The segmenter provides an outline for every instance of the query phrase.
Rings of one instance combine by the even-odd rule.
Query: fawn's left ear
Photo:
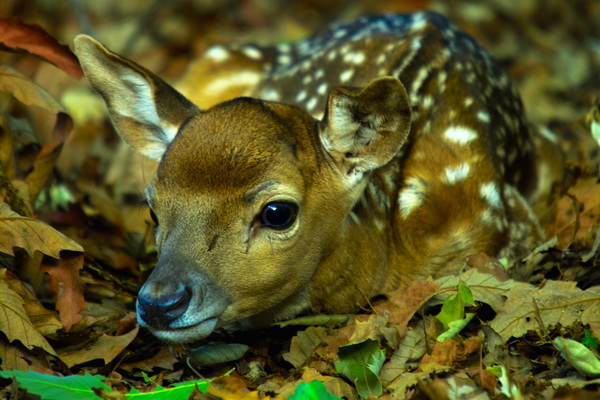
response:
[[[351,183],[361,179],[365,173],[376,169],[389,162],[398,152],[407,139],[411,125],[411,114],[408,96],[404,87],[398,79],[390,77],[382,77],[374,80],[362,89],[345,87],[335,89],[330,92],[324,118],[319,125],[321,142],[326,150],[349,177]]]
[[[143,67],[112,52],[91,37],[79,34],[74,41],[75,52],[86,76],[91,85],[104,99],[107,105],[112,122],[120,136],[135,149],[151,159],[160,160],[166,149],[179,130],[181,125],[200,111],[196,106],[165,82]]]

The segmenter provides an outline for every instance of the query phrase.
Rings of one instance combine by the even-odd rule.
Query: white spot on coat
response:
[[[448,167],[445,171],[442,179],[446,184],[451,185],[462,182],[469,176],[470,172],[470,164],[466,162],[454,167]]]
[[[447,129],[444,133],[445,138],[449,141],[453,142],[460,145],[464,145],[476,139],[477,139],[477,133],[473,130],[469,128],[459,126],[455,126]]]

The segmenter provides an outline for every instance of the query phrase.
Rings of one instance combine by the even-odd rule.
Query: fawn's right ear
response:
[[[200,111],[196,106],[165,82],[143,67],[112,52],[91,37],[79,34],[74,41],[75,52],[86,76],[91,85],[104,99],[107,105],[110,117],[119,135],[135,149],[144,155],[157,161],[161,159],[166,149],[184,123]]]

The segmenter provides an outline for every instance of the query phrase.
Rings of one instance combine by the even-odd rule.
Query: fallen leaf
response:
[[[189,361],[193,366],[198,367],[214,365],[238,360],[243,357],[249,348],[247,345],[235,343],[213,342],[191,350],[186,353]]]
[[[433,302],[443,303],[444,300],[455,293],[459,283],[462,282],[467,285],[472,293],[474,300],[490,305],[496,311],[503,306],[506,294],[510,289],[522,285],[528,285],[512,280],[500,281],[494,276],[486,273],[482,273],[473,268],[469,268],[464,272],[458,275],[451,275],[439,278],[434,282],[439,286],[440,291],[433,300]]]
[[[73,325],[81,321],[84,317],[79,313],[85,309],[86,305],[82,288],[79,282],[79,272],[83,268],[84,256],[80,254],[66,256],[52,263],[52,265],[47,264],[41,266],[41,271],[48,273],[50,280],[50,288],[56,295],[56,308],[59,313],[61,323],[64,325],[65,331],[69,331]]]
[[[431,281],[414,281],[411,285],[404,289],[388,293],[388,300],[380,304],[375,307],[375,313],[388,317],[388,324],[397,328],[401,338],[405,334],[409,321],[414,315],[439,289],[438,285]]]
[[[429,347],[428,339],[424,327],[425,321],[420,321],[418,325],[413,329],[408,330],[403,338],[401,339],[397,349],[393,354],[388,362],[385,363],[380,373],[380,377],[382,381],[386,386],[397,378],[402,374],[407,371],[408,367],[411,363],[415,363],[425,355]]]
[[[259,400],[259,391],[250,391],[246,386],[246,382],[242,379],[236,376],[224,376],[212,380],[208,386],[208,393],[222,400]],[[267,396],[262,398],[267,400],[271,398]]]
[[[5,370],[15,370],[28,371],[29,369],[29,365],[26,360],[25,355],[22,349],[17,346],[10,344],[3,340],[0,340],[0,369]]]
[[[83,252],[83,248],[78,244],[42,221],[36,219],[23,217],[13,211],[4,203],[0,202],[0,252],[14,256],[14,248],[23,248],[31,257],[36,250],[56,259],[60,259],[60,252],[65,250],[77,252]]]
[[[472,354],[479,351],[482,342],[482,338],[476,336],[464,340],[452,339],[447,339],[442,342],[436,342],[433,347],[430,354],[425,354],[419,364],[419,367],[424,371],[435,371],[438,366],[449,367],[453,367],[457,361],[465,359]]]
[[[526,284],[521,284],[506,292],[507,299],[504,305],[498,312],[495,318],[490,322],[490,326],[498,333],[505,342],[512,337],[518,338],[526,334],[528,330],[537,331],[541,329],[535,314],[539,309],[539,316],[546,328],[560,323],[565,328],[577,322],[586,324],[600,321],[600,286],[592,287],[584,291],[578,288],[576,282],[546,281],[544,287],[539,288]],[[537,304],[537,310],[534,304],[534,299]]]
[[[385,350],[379,349],[379,342],[371,339],[361,342],[339,347],[339,360],[334,363],[335,368],[337,372],[353,382],[357,388],[358,394],[362,397],[377,397],[381,395],[383,391],[381,380],[379,378],[379,373],[385,360]]]
[[[25,180],[29,188],[30,201],[34,201],[40,192],[47,183],[53,172],[56,160],[60,154],[62,147],[70,132],[73,124],[71,118],[66,114],[62,113],[58,113],[53,132],[49,141],[45,143],[37,155],[31,171],[27,176]]]
[[[352,386],[342,379],[338,377],[323,375],[314,369],[312,368],[304,368],[301,380],[299,381],[291,382],[283,386],[275,392],[282,397],[287,399],[295,393],[300,383],[310,383],[316,381],[322,382],[327,390],[327,392],[337,397],[349,400],[358,400],[358,395],[356,391]]]
[[[176,362],[179,360],[169,346],[162,346],[157,354],[149,358],[131,363],[125,363],[120,365],[120,368],[130,372],[136,369],[148,372],[152,372],[154,368],[159,368],[167,370],[173,370]]]
[[[17,98],[20,102],[26,105],[33,105],[38,106],[52,113],[56,114],[64,111],[61,105],[44,89],[33,82],[28,78],[6,65],[0,65],[0,92],[4,92],[12,95]]]
[[[102,359],[106,365],[114,360],[135,338],[139,330],[139,325],[130,332],[120,336],[112,336],[104,334],[98,338],[95,342],[88,346],[85,346],[77,350],[60,354],[59,357],[69,368],[97,359]]]
[[[62,45],[54,38],[47,33],[42,27],[36,24],[26,24],[16,17],[0,18],[0,42],[7,48],[15,50],[21,50],[34,55],[41,57],[69,74],[75,78],[79,79],[84,75],[77,59],[68,46]]]
[[[327,336],[327,330],[322,327],[310,327],[305,330],[298,332],[297,335],[292,338],[290,347],[290,351],[282,355],[283,359],[289,362],[296,368],[298,368],[305,364],[310,357],[314,349],[316,349],[322,342],[323,337]]]
[[[354,343],[361,342],[368,339],[372,339],[377,340],[381,343],[387,343],[392,349],[396,349],[399,343],[400,337],[397,327],[389,327],[387,318],[376,314],[371,314],[366,321],[355,321],[355,329],[349,340],[350,343]]]
[[[45,336],[49,336],[55,334],[58,330],[64,327],[56,317],[54,311],[46,309],[39,301],[34,294],[24,285],[22,281],[5,269],[0,269],[0,279],[4,279],[8,285],[10,289],[16,293],[21,297],[23,306],[32,324],[38,332]]]
[[[600,359],[589,349],[585,345],[573,340],[560,337],[556,337],[553,342],[556,348],[561,351],[561,354],[569,363],[572,366],[585,376],[591,378],[600,377]]]
[[[6,336],[9,342],[17,340],[30,350],[36,347],[41,348],[50,354],[54,355],[56,354],[54,350],[43,336],[34,327],[24,307],[22,297],[9,287],[4,274],[0,275],[0,305],[0,329]]]

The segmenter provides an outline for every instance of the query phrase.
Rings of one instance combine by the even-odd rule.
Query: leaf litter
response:
[[[600,12],[597,6],[551,4],[546,11],[559,16],[551,25],[543,16],[529,13],[535,8],[529,0],[508,11],[497,1],[481,7],[459,0],[452,8],[436,1],[415,1],[412,9],[432,7],[447,14],[499,57],[521,89],[532,121],[551,125],[553,131],[579,138],[573,141],[588,158],[570,162],[572,182],[556,188],[555,200],[548,205],[547,242],[509,270],[524,281],[509,279],[500,261],[482,254],[472,258],[461,274],[413,282],[406,288],[372,300],[372,308],[354,316],[320,316],[288,323],[264,331],[218,332],[208,339],[228,345],[207,353],[195,367],[188,359],[206,342],[191,346],[165,346],[135,324],[132,314],[136,294],[155,256],[150,236],[151,222],[147,212],[136,205],[156,166],[140,164],[127,149],[116,151],[118,144],[108,126],[103,105],[76,79],[59,88],[35,79],[44,59],[77,78],[79,68],[65,45],[80,28],[82,17],[65,2],[49,12],[43,4],[25,9],[2,5],[22,18],[0,21],[0,46],[16,51],[0,68],[0,91],[10,94],[0,110],[0,332],[0,367],[5,371],[38,371],[46,373],[35,380],[42,386],[63,375],[79,380],[91,398],[150,394],[163,399],[181,389],[198,399],[204,392],[221,399],[295,398],[356,398],[379,395],[383,398],[514,397],[573,398],[598,391],[597,352],[591,339],[600,337],[599,211],[598,171],[585,170],[595,155],[586,136],[597,131],[598,85],[590,76],[599,66],[580,51],[598,38],[586,29]],[[90,9],[101,41],[122,42],[123,31],[134,31],[127,55],[175,82],[196,54],[217,41],[271,39],[273,43],[306,36],[334,17],[411,10],[410,6],[357,3],[354,9],[302,1],[288,9],[248,2],[235,17],[225,5],[213,5],[210,18],[186,2],[165,7],[153,23],[157,34],[150,35],[140,18],[148,6],[135,0],[120,8],[103,1]],[[552,51],[567,55],[572,50],[578,61],[577,75],[565,77],[567,58],[554,58]],[[312,10],[312,22],[302,21],[301,10]],[[80,384],[60,383],[67,392]],[[25,388],[29,378],[23,374],[18,380]],[[442,342],[434,340],[453,327]],[[67,201],[54,201],[59,192]],[[527,74],[528,68],[544,73]],[[23,20],[40,22],[28,26]],[[465,288],[473,298],[464,297]]]

